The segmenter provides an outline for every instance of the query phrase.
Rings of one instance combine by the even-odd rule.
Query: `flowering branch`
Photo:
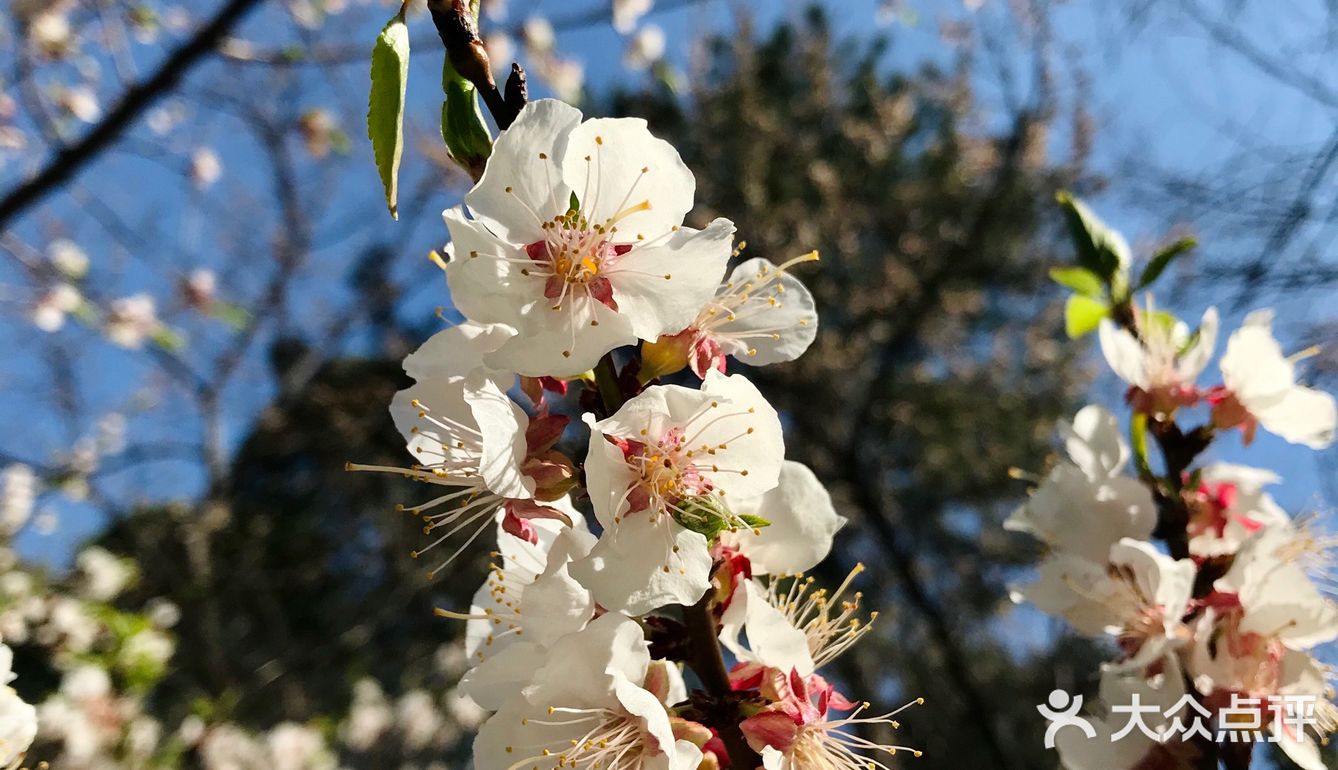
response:
[[[801,575],[825,558],[844,520],[811,470],[786,459],[780,416],[747,377],[727,374],[731,357],[758,366],[794,360],[814,341],[818,319],[812,296],[789,268],[818,260],[816,251],[778,264],[763,258],[745,259],[726,275],[735,248],[733,223],[720,217],[699,230],[682,224],[694,204],[695,181],[674,148],[637,120],[587,119],[562,101],[527,101],[519,67],[500,98],[477,33],[476,6],[430,3],[449,58],[443,136],[453,158],[478,180],[461,205],[443,213],[452,239],[442,264],[454,306],[467,320],[430,338],[403,366],[417,384],[395,396],[390,412],[415,461],[406,468],[349,464],[350,470],[394,473],[429,485],[437,494],[401,509],[420,518],[431,542],[412,556],[449,548],[432,575],[488,533],[497,538],[490,575],[466,612],[440,608],[440,617],[464,621],[471,667],[459,687],[491,714],[474,743],[474,765],[482,770],[523,767],[634,770],[801,769],[811,765],[856,770],[903,749],[854,735],[868,725],[896,726],[896,710],[874,715],[870,704],[847,698],[818,672],[870,630],[851,587],[859,569],[831,593]],[[559,449],[574,405],[589,430],[583,461]],[[498,137],[471,135],[482,121],[471,101],[477,91],[502,130]],[[404,70],[403,46],[388,46],[382,57]],[[660,383],[689,373],[701,386]],[[398,159],[394,140],[381,144],[384,158]],[[689,689],[681,663],[693,672],[701,689]]]
[[[1265,734],[1304,770],[1324,768],[1317,746],[1338,727],[1338,707],[1329,702],[1328,675],[1309,651],[1338,637],[1338,604],[1328,592],[1333,538],[1317,534],[1310,523],[1293,521],[1263,488],[1281,480],[1269,470],[1219,463],[1199,464],[1219,437],[1238,428],[1247,446],[1260,426],[1294,443],[1318,449],[1332,444],[1338,412],[1334,397],[1296,383],[1295,364],[1305,355],[1286,357],[1271,332],[1271,311],[1253,312],[1229,339],[1219,365],[1223,384],[1203,388],[1197,381],[1216,352],[1218,312],[1209,307],[1196,330],[1154,305],[1150,295],[1138,298],[1192,242],[1180,241],[1157,252],[1134,279],[1128,245],[1078,200],[1060,195],[1079,255],[1078,266],[1051,271],[1056,281],[1075,291],[1066,308],[1066,327],[1073,338],[1096,330],[1106,362],[1128,386],[1132,448],[1124,442],[1116,416],[1097,406],[1085,407],[1062,432],[1069,459],[1041,478],[1031,499],[1011,515],[1005,527],[1034,535],[1050,547],[1036,582],[1016,589],[1014,595],[1069,620],[1080,633],[1115,635],[1117,658],[1102,668],[1100,705],[1078,730],[1051,734],[1067,768],[1165,767],[1249,770],[1254,744]],[[1149,435],[1159,448],[1158,471],[1148,453]],[[1132,458],[1137,478],[1122,474]],[[1117,716],[1134,715],[1121,730]],[[1181,426],[1191,419],[1202,422],[1191,430]]]

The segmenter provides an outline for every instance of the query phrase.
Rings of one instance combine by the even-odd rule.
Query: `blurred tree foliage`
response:
[[[758,43],[748,33],[713,41],[689,96],[654,90],[615,96],[610,113],[645,115],[655,131],[677,144],[698,178],[699,220],[719,214],[735,219],[750,254],[778,261],[817,247],[823,262],[798,271],[817,298],[822,321],[818,341],[799,362],[750,372],[785,416],[790,457],[814,466],[853,523],[838,541],[837,566],[863,561],[866,606],[883,612],[875,632],[840,662],[837,678],[858,684],[851,692],[889,706],[923,695],[928,705],[904,714],[898,742],[925,750],[916,767],[1052,767],[1034,706],[1057,684],[1086,689],[1090,681],[1057,680],[1057,671],[1095,672],[1098,655],[1081,643],[1047,637],[1034,618],[1009,616],[1005,585],[1035,547],[1003,534],[999,522],[1025,491],[1008,473],[1014,465],[1039,471],[1051,445],[1055,420],[1070,413],[1083,383],[1070,346],[1059,344],[1055,296],[1046,286],[1046,267],[1065,257],[1050,228],[1050,196],[1076,172],[1046,158],[1047,111],[1025,108],[994,130],[980,116],[965,58],[951,70],[888,76],[881,46],[850,46],[831,39],[819,13]],[[424,337],[384,317],[385,360],[345,360],[325,365],[268,409],[236,457],[232,488],[216,491],[198,511],[150,510],[120,522],[102,540],[142,563],[141,593],[173,597],[183,610],[181,654],[156,703],[165,715],[185,712],[200,698],[226,705],[234,719],[255,725],[342,712],[357,676],[374,675],[391,691],[434,675],[432,656],[460,627],[431,617],[431,606],[464,606],[481,576],[483,559],[458,561],[430,587],[406,553],[423,539],[410,518],[392,513],[394,502],[415,498],[423,490],[395,478],[343,473],[344,461],[401,463],[404,449],[385,412],[393,391],[406,384],[394,357],[402,352],[398,339]],[[280,373],[295,357],[290,343],[273,354]]]

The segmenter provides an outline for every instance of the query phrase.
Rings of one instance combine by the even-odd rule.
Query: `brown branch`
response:
[[[261,4],[261,0],[229,0],[218,13],[191,38],[171,53],[153,75],[127,90],[106,117],[77,142],[57,152],[48,164],[34,176],[7,192],[0,200],[0,230],[5,229],[14,218],[71,179],[88,163],[115,141],[151,106],[161,97],[175,88],[186,73],[207,56],[247,13]]]
[[[741,731],[738,709],[731,701],[733,692],[719,643],[717,626],[710,607],[713,594],[709,591],[695,606],[684,608],[683,621],[688,637],[688,665],[715,701],[723,718],[714,720],[710,726],[716,729],[728,752],[732,768],[747,769],[761,766],[760,758],[748,745]]]

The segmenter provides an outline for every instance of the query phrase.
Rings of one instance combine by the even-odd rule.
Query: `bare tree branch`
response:
[[[46,166],[33,177],[6,193],[0,201],[0,229],[4,229],[17,216],[76,175],[84,166],[109,146],[159,98],[174,89],[184,75],[214,49],[217,45],[249,11],[260,5],[260,0],[229,0],[219,12],[190,39],[168,56],[152,76],[127,90],[113,109],[79,141],[59,151]]]

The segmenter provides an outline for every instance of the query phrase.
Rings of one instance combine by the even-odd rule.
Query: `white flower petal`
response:
[[[1092,636],[1102,635],[1109,628],[1120,624],[1122,619],[1112,608],[1109,600],[1117,591],[1107,573],[1107,565],[1061,553],[1051,555],[1039,564],[1037,581],[1026,585],[1013,588],[1010,592],[1014,601],[1027,601],[1047,614],[1065,619],[1080,633]]]
[[[1061,432],[1065,437],[1066,450],[1073,462],[1093,481],[1117,476],[1127,463],[1132,452],[1123,439],[1118,418],[1106,409],[1096,405],[1090,405],[1080,410],[1075,416],[1072,425],[1061,424]]]
[[[752,514],[766,519],[771,524],[756,531],[746,530],[722,535],[723,542],[736,548],[750,560],[754,574],[795,574],[808,571],[822,561],[830,551],[835,534],[845,525],[846,519],[837,513],[827,490],[808,467],[794,461],[786,461],[782,467],[777,486],[762,496],[736,502],[732,509],[736,515]]]
[[[1219,315],[1215,307],[1209,307],[1201,319],[1197,338],[1192,345],[1179,356],[1177,363],[1177,369],[1181,382],[1188,384],[1194,382],[1208,364],[1214,352],[1219,331]]]
[[[476,218],[485,222],[495,234],[521,246],[543,239],[539,218],[547,219],[567,211],[571,189],[563,182],[559,164],[567,151],[570,133],[580,124],[582,116],[579,110],[554,99],[541,99],[527,103],[510,127],[498,136],[482,177],[465,198],[465,203]],[[544,153],[548,158],[540,159],[539,153]]]
[[[583,628],[594,613],[594,603],[589,591],[569,575],[567,569],[563,568],[553,573],[542,576],[525,588],[521,602],[521,615],[524,621],[526,637],[541,645],[551,645],[563,636],[576,632]]]
[[[1145,352],[1142,346],[1131,333],[1108,320],[1103,320],[1100,324],[1098,332],[1101,349],[1109,365],[1116,375],[1129,384],[1141,388],[1150,387],[1145,364]]]
[[[497,324],[483,324],[468,321],[436,333],[415,351],[405,358],[403,364],[404,372],[417,381],[438,377],[463,377],[482,367],[484,354],[497,349],[516,332],[508,326]],[[504,379],[499,384],[505,390],[511,384]]]
[[[523,689],[529,685],[534,674],[546,660],[545,650],[541,645],[522,640],[517,640],[493,653],[465,673],[459,682],[458,689],[471,698],[481,707],[488,710],[496,710],[520,694]]]
[[[739,660],[756,662],[786,672],[793,670],[806,677],[816,670],[806,634],[792,624],[787,616],[769,602],[767,592],[753,580],[744,580],[736,589],[730,605],[722,619],[721,641]],[[740,637],[746,633],[746,646]]]
[[[485,363],[496,368],[510,370],[528,376],[574,377],[592,369],[603,355],[613,349],[637,341],[626,316],[586,296],[565,299],[559,310],[542,298],[527,310],[519,323],[520,334],[510,340],[498,350],[485,356]]]
[[[598,707],[612,703],[618,680],[644,681],[650,661],[649,648],[640,625],[617,612],[609,612],[592,622],[582,631],[562,638],[550,647],[546,663],[532,677],[532,686],[525,693],[527,699],[536,706],[565,705]]]
[[[1139,590],[1139,595],[1150,600],[1163,611],[1164,616],[1172,623],[1177,623],[1184,614],[1192,593],[1197,568],[1191,559],[1176,560],[1162,553],[1145,541],[1125,538],[1111,548],[1110,561],[1112,565],[1126,567],[1131,572]]]
[[[724,348],[742,362],[754,366],[763,366],[795,360],[804,353],[816,338],[818,327],[818,318],[812,294],[803,283],[787,272],[777,273],[776,265],[763,258],[753,258],[738,265],[727,280],[732,292],[747,291],[750,284],[764,284],[761,290],[733,311],[734,320],[725,320],[711,326],[711,333]]]
[[[692,447],[699,444],[717,448],[712,458],[721,471],[703,470],[703,475],[710,479],[716,488],[728,493],[727,503],[764,494],[776,486],[784,459],[784,444],[781,425],[777,412],[764,398],[753,383],[741,375],[727,376],[713,370],[708,372],[701,389],[704,394],[720,398],[722,404],[717,408],[729,416],[710,417],[706,424],[698,427],[689,443]]]
[[[649,239],[660,235],[681,224],[694,203],[695,179],[673,146],[651,134],[644,119],[636,118],[601,118],[587,121],[571,130],[562,162],[563,181],[578,196],[582,212],[590,222],[602,224],[643,201],[649,203],[649,209],[625,215],[616,221],[617,229],[631,241],[639,234]]]
[[[1060,464],[1053,469],[1024,505],[1018,507],[1003,524],[1006,530],[1026,532],[1044,541],[1056,549],[1096,562],[1105,562],[1112,545],[1124,537],[1142,539],[1150,536],[1156,524],[1156,506],[1149,490],[1136,479],[1120,476],[1093,483],[1076,465]]]
[[[625,516],[617,526],[606,531],[587,558],[573,563],[570,568],[572,575],[588,588],[600,606],[633,614],[642,614],[670,604],[693,605],[710,587],[709,574],[712,563],[706,538],[702,535],[683,528],[667,516],[639,512]]]
[[[425,465],[452,462],[476,464],[479,456],[477,444],[472,441],[479,426],[469,404],[465,399],[465,382],[457,378],[433,378],[423,380],[407,389],[400,391],[393,397],[390,409],[393,422],[404,438],[410,453],[418,464]],[[462,441],[468,445],[461,449]]]
[[[482,453],[479,471],[488,489],[506,499],[529,499],[533,497],[535,482],[520,470],[527,454],[526,435],[529,420],[525,412],[490,380],[478,375],[467,381],[463,396],[467,402],[481,435]]]
[[[592,424],[592,432],[585,463],[586,487],[597,519],[605,529],[615,526],[613,521],[627,510],[627,491],[640,478],[627,463],[620,449],[604,439],[599,427],[605,423]],[[586,415],[587,422],[592,422],[591,415]]]
[[[445,272],[453,304],[465,317],[480,324],[497,323],[518,327],[523,317],[522,310],[530,302],[542,298],[544,279],[536,275],[527,275],[522,272],[531,260],[521,244],[509,242],[492,234],[480,221],[467,219],[459,207],[445,210],[443,216],[451,235],[450,258]]]
[[[641,719],[644,730],[662,750],[668,749],[672,751],[675,744],[675,740],[666,708],[655,695],[627,679],[619,677],[615,684],[615,695],[619,703],[626,712]]]
[[[1296,385],[1287,390],[1277,398],[1264,403],[1251,403],[1246,406],[1266,430],[1290,442],[1316,449],[1325,449],[1333,443],[1338,422],[1338,405],[1330,393]]]
[[[628,318],[637,337],[653,341],[663,334],[675,333],[689,326],[715,293],[722,279],[731,254],[735,227],[729,220],[717,218],[702,231],[682,227],[665,242],[646,246],[635,246],[606,271],[621,314]]]

